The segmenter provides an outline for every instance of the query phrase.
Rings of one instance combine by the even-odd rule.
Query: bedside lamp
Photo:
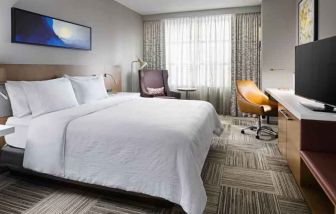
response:
[[[145,68],[148,64],[147,62],[143,61],[144,60],[138,57],[139,58],[135,61],[132,61],[132,69],[133,67],[134,62],[135,63],[139,63],[140,64],[140,68],[139,69],[141,70]]]
[[[105,78],[110,77],[113,81],[116,86],[118,84],[116,80],[112,74],[106,73],[104,75]],[[107,89],[107,92],[110,93],[112,92],[112,87],[111,89]]]
[[[139,58],[135,61],[132,61],[131,66],[131,90],[133,93],[133,64],[135,63],[139,63],[140,67],[139,66],[139,70],[143,70],[147,65],[148,67],[148,63],[144,61],[142,61],[144,60],[138,57]]]

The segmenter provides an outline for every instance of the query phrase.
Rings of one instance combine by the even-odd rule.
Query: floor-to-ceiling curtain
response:
[[[144,59],[148,64],[147,70],[148,69],[165,69],[165,37],[164,26],[163,21],[159,20],[157,21],[148,21],[144,22],[144,47],[143,45],[144,51]]]
[[[233,15],[232,24],[232,73],[231,75],[232,79],[231,83],[232,87],[231,92],[231,115],[236,116],[240,115],[237,107],[236,100],[236,80],[253,80],[260,88],[261,84],[260,59],[260,35],[261,20],[260,13],[251,13],[249,14],[239,14]]]
[[[215,16],[193,17],[170,19],[164,20],[165,28],[166,67],[169,72],[169,81],[171,88],[184,87],[193,87],[197,88],[197,92],[193,94],[193,98],[211,102],[219,113],[229,114],[230,110],[231,78],[231,15],[217,15]]]

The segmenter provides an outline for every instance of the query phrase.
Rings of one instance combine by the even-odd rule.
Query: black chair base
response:
[[[256,132],[256,139],[261,139],[262,134],[276,138],[278,138],[278,133],[275,131],[270,127],[266,126],[262,126],[261,123],[261,117],[258,117],[258,126],[250,126],[241,130],[241,133],[244,134],[246,130],[250,130]]]

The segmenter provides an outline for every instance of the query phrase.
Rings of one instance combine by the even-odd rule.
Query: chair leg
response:
[[[259,139],[260,139],[261,133],[266,133],[268,135],[275,136],[273,137],[278,138],[278,134],[270,127],[266,126],[262,126],[262,118],[260,115],[258,118],[257,126],[252,126],[242,129],[241,132],[243,134],[245,134],[245,131],[248,130],[255,131],[256,133],[256,138]]]
[[[262,125],[262,117],[260,116],[258,116],[258,129],[260,129]]]
[[[260,129],[261,125],[261,117],[258,117],[258,126],[250,126],[241,130],[241,133],[244,134],[245,134],[245,131],[248,130],[259,132],[257,131]]]
[[[264,132],[275,137],[275,138],[279,138],[278,137],[277,131],[276,133],[271,127],[266,126],[262,126],[261,119],[260,115],[258,118],[258,127],[257,134],[256,138],[259,139],[260,139],[260,136],[261,132]]]
[[[262,128],[261,126],[261,131],[259,132],[264,132],[268,134],[273,135],[277,138],[278,136],[277,132],[276,132],[272,129],[268,127],[264,126]]]
[[[245,131],[248,130],[255,131],[259,128],[255,126],[249,126],[249,127],[242,129],[241,132],[243,134],[245,134]]]

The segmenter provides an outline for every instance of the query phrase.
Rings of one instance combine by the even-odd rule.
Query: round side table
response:
[[[190,99],[190,94],[188,93],[197,91],[197,89],[195,88],[179,88],[176,90],[183,92],[187,93],[186,94],[186,98],[187,100]]]

